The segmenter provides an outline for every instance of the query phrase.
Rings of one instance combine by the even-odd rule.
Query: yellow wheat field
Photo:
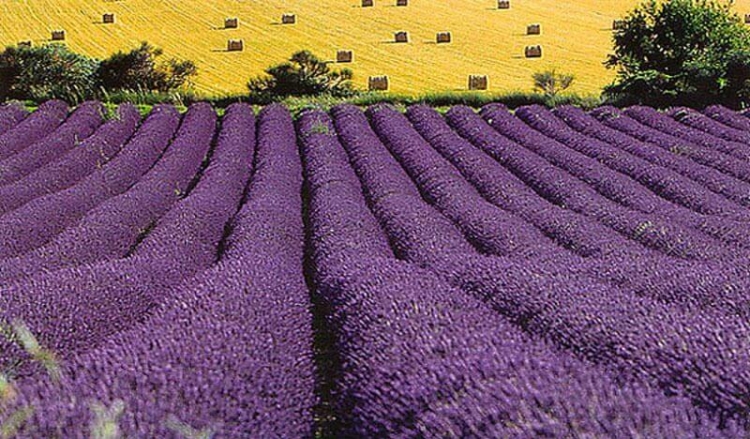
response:
[[[194,60],[200,69],[194,85],[199,92],[214,95],[243,92],[249,76],[260,74],[269,65],[283,61],[294,51],[304,48],[309,49],[325,59],[333,60],[338,49],[354,50],[354,62],[346,65],[354,71],[356,85],[365,88],[370,75],[388,75],[392,91],[402,93],[466,90],[469,74],[489,75],[491,91],[531,90],[531,73],[552,67],[575,74],[577,79],[572,91],[583,93],[595,92],[613,79],[613,73],[601,66],[611,46],[611,22],[637,4],[637,0],[511,0],[510,10],[497,10],[497,0],[409,0],[407,7],[395,7],[396,0],[374,0],[374,8],[361,8],[361,0],[3,0],[0,4],[0,44],[10,45],[27,39],[38,45],[48,41],[52,30],[66,30],[66,43],[74,50],[102,58],[116,50],[132,48],[144,40],[163,48],[166,54]],[[524,59],[524,47],[538,44],[544,49],[542,59]],[[244,52],[226,52],[228,39],[243,39]],[[451,31],[453,43],[435,45],[436,32]],[[394,32],[409,31],[409,44],[393,44]],[[225,17],[239,17],[239,29],[223,29]],[[526,36],[526,25],[541,23],[541,36]],[[737,13],[750,12],[750,0],[736,0]],[[297,24],[281,25],[283,13],[296,13]],[[103,13],[115,13],[116,24],[102,24]]]

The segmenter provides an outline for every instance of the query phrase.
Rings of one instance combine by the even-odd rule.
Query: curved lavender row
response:
[[[15,182],[4,186],[0,186],[0,215],[17,208],[35,198],[50,194],[69,187],[103,166],[117,154],[135,131],[140,120],[140,115],[137,109],[130,104],[121,104],[118,109],[118,119],[110,121],[101,126],[95,133],[86,139],[78,146],[61,157]]]
[[[669,134],[716,152],[721,152],[741,161],[746,162],[750,159],[750,148],[743,144],[732,142],[710,135],[698,128],[703,126],[701,121],[693,118],[687,118],[682,122],[678,122],[671,118],[651,108],[639,106],[630,107],[623,111],[624,114],[647,126]],[[592,114],[598,114],[602,111],[608,111],[607,107],[595,110]]]
[[[480,151],[455,133],[435,110],[425,105],[416,105],[409,108],[406,113],[414,128],[429,142],[431,146],[456,167],[468,181],[472,183],[486,199],[503,209],[515,213],[563,246],[578,254],[588,257],[598,257],[610,254],[631,251],[639,254],[644,248],[594,220],[575,212],[561,208],[541,197],[515,176],[490,157]]]
[[[193,106],[187,115],[177,136],[158,162],[136,183],[123,193],[108,199],[90,211],[75,225],[64,230],[45,245],[16,257],[0,261],[0,282],[12,281],[43,271],[50,271],[68,266],[104,261],[125,256],[136,243],[138,238],[170,208],[188,188],[198,172],[210,146],[216,127],[216,115],[208,104]]]
[[[708,417],[697,412],[686,399],[667,398],[640,384],[617,385],[608,374],[526,337],[474,299],[428,272],[398,261],[371,259],[354,261],[321,283],[317,293],[332,310],[327,322],[337,335],[336,347],[342,360],[344,372],[338,383],[336,406],[343,419],[341,437],[589,437],[741,437],[742,432],[733,425],[725,431],[719,431]]]
[[[478,254],[476,250],[469,244],[455,225],[422,199],[408,176],[371,129],[364,113],[359,109],[351,105],[338,105],[331,111],[336,129],[348,154],[351,163],[363,185],[368,187],[368,203],[383,227],[391,227],[399,230],[399,234],[390,234],[391,246],[397,256],[422,265],[428,266],[435,262],[433,258],[443,253],[452,254]],[[409,212],[410,222],[390,222],[386,217],[390,211]],[[415,230],[430,230],[433,232],[421,240],[409,239]]]
[[[750,388],[750,353],[747,349],[750,325],[715,313],[683,311],[604,284],[597,283],[573,270],[579,258],[572,258],[569,263],[535,264],[511,258],[473,256],[468,253],[458,254],[446,246],[427,247],[419,244],[437,234],[447,234],[449,229],[436,230],[416,223],[426,213],[413,201],[396,204],[378,203],[373,210],[392,241],[410,250],[402,253],[408,261],[425,265],[448,280],[451,284],[476,295],[529,333],[540,336],[587,359],[614,369],[618,374],[631,375],[664,388],[668,393],[683,393],[708,410],[722,415],[742,417],[750,408],[742,398]],[[335,121],[344,145],[355,163],[357,154],[373,154],[364,148],[367,129],[352,117]],[[355,167],[370,203],[395,189],[368,185],[367,170]],[[386,175],[398,172],[394,165],[390,168],[378,171]],[[355,148],[348,148],[349,143],[360,144]],[[357,125],[356,129],[345,125]]]
[[[739,130],[750,131],[750,121],[740,113],[734,111],[721,105],[714,105],[707,107],[703,110],[703,114],[710,117],[716,121],[728,126]]]
[[[542,337],[591,361],[626,375],[631,375],[664,389],[667,394],[680,394],[690,398],[700,407],[725,418],[746,419],[750,407],[746,397],[750,384],[748,341],[750,330],[746,322],[707,310],[687,310],[665,304],[613,287],[591,282],[589,278],[580,278],[573,269],[568,273],[554,265],[523,264],[504,258],[458,258],[447,256],[442,265],[433,268],[453,285],[470,292],[485,300],[496,310],[531,334]]]
[[[471,184],[466,181],[456,169],[442,159],[414,129],[406,118],[392,108],[383,105],[370,107],[366,113],[374,130],[393,156],[398,160],[427,200],[458,226],[470,242],[482,253],[500,255],[513,254],[523,257],[539,256],[560,251],[553,242],[535,228],[511,214],[502,210],[486,201]]]
[[[694,231],[665,222],[654,215],[628,209],[604,197],[583,182],[559,168],[554,166],[536,154],[516,144],[489,127],[485,122],[468,107],[458,106],[451,109],[447,115],[448,121],[457,133],[492,157],[550,202],[595,219],[617,231],[629,239],[669,255],[692,259],[720,259],[726,255],[726,250],[717,242]]]
[[[69,109],[67,105],[63,102],[58,100],[45,101],[37,110],[16,125],[11,129],[0,135],[0,160],[3,160],[44,138],[55,130],[63,121],[66,117]]]
[[[515,116],[522,120],[528,125],[543,134],[581,153],[598,161],[611,169],[626,175],[666,200],[703,214],[717,214],[728,213],[739,215],[750,213],[735,203],[720,195],[714,193],[697,183],[668,168],[655,165],[642,158],[593,138],[587,137],[574,130],[557,118],[549,110],[537,105],[519,108],[515,112]]]
[[[0,135],[1,135],[10,130],[28,116],[28,112],[21,104],[7,104],[0,106]]]
[[[0,162],[0,185],[10,184],[53,160],[79,144],[93,133],[103,122],[103,115],[104,108],[101,103],[89,101],[82,104],[54,131],[44,138]]]
[[[0,217],[0,258],[13,257],[43,245],[63,230],[74,223],[89,210],[109,198],[125,191],[141,177],[158,159],[168,144],[179,123],[179,115],[173,107],[165,106],[154,107],[151,115],[132,139],[124,151],[107,166],[98,170],[68,189],[35,199],[21,207]]]
[[[398,254],[422,265],[439,262],[440,256],[424,249],[430,249],[447,254],[475,253],[467,247],[459,232],[416,197],[407,200],[395,199],[391,194],[404,192],[403,187],[402,171],[371,131],[357,109],[343,106],[334,110],[339,134],[348,135],[349,141],[344,143],[351,156],[352,162],[363,164],[360,177],[368,183],[374,181],[373,197],[370,202],[384,224],[399,232],[391,234],[390,238]],[[743,286],[748,285],[743,273],[724,273],[725,265],[691,265],[683,263],[668,273],[654,268],[670,261],[641,254],[639,258],[622,254],[612,267],[613,259],[607,259],[595,264],[587,264],[577,259],[548,258],[552,266],[569,267],[565,275],[583,278],[599,279],[666,303],[676,303],[689,309],[708,309],[717,308],[730,314],[743,313],[747,301],[742,298]],[[683,269],[690,269],[690,276],[685,283],[671,275]],[[424,236],[421,230],[433,230],[434,234]],[[351,120],[348,125],[340,125],[340,120]],[[701,280],[696,288],[694,281],[696,277]],[[398,221],[406,215],[408,220]],[[374,166],[367,163],[378,163]]]
[[[415,197],[421,199],[421,195],[408,176],[405,172],[396,173],[387,177],[379,176],[378,172],[373,172],[370,178],[372,178],[372,184],[380,186],[398,187],[399,194],[405,197]],[[392,165],[395,161],[388,153],[371,156],[361,155],[350,158],[350,160],[362,161],[362,164],[372,165],[372,167],[387,167]],[[353,107],[342,105],[337,108],[333,113],[336,119],[343,118],[355,118],[361,120],[366,120],[362,112]],[[361,134],[367,142],[375,141],[379,142],[378,137],[368,129],[368,132]],[[396,178],[396,184],[389,179]],[[389,195],[397,195],[397,193],[389,193]],[[355,161],[354,166],[360,166]],[[338,131],[338,123],[335,125]]]
[[[675,120],[686,125],[704,132],[713,138],[718,138],[730,142],[742,144],[746,146],[746,152],[750,155],[750,133],[727,126],[695,110],[685,107],[674,107],[664,113]]]
[[[387,245],[381,231],[366,233],[362,240],[375,254],[349,250],[356,236],[348,222],[330,221],[331,213],[358,223],[373,224],[374,218],[367,210],[357,182],[347,178],[353,174],[335,137],[314,127],[331,127],[324,114],[313,112],[302,115],[299,125],[306,175],[317,181],[309,202],[318,209],[310,208],[310,238],[315,256],[317,295],[330,311],[325,320],[337,335],[335,343],[343,364],[343,373],[337,382],[335,405],[340,424],[338,435],[405,437],[442,434],[464,436],[481,429],[486,436],[557,434],[602,434],[612,437],[633,434],[669,434],[663,428],[679,436],[694,437],[739,434],[730,430],[720,433],[714,430],[709,421],[694,412],[686,401],[668,400],[639,387],[618,388],[609,377],[521,335],[465,293],[451,288],[432,274],[388,258],[388,251],[377,251]],[[543,407],[534,399],[541,397],[545,402]]]
[[[209,165],[203,173],[196,187],[192,190],[187,198],[181,201],[161,218],[155,228],[135,250],[134,257],[153,259],[159,258],[171,260],[189,261],[190,266],[208,266],[217,260],[217,247],[224,232],[225,226],[237,210],[250,177],[255,147],[255,117],[251,107],[243,104],[234,104],[228,107],[222,120],[222,126]]]
[[[99,349],[74,359],[65,367],[62,381],[58,385],[49,381],[26,381],[18,387],[18,405],[33,405],[34,411],[21,436],[53,434],[58,431],[69,437],[88,436],[93,414],[85,402],[95,399],[109,406],[116,400],[124,401],[124,412],[118,421],[121,433],[129,437],[180,437],[164,424],[172,415],[198,430],[209,429],[218,437],[313,437],[314,378],[309,293],[304,282],[302,264],[304,240],[301,216],[301,170],[291,117],[282,107],[263,109],[259,117],[258,166],[244,206],[236,219],[231,248],[217,266],[193,279],[172,297],[144,324],[116,336]]]
[[[387,258],[394,257],[384,233],[366,205],[357,176],[349,165],[347,156],[337,139],[335,129],[329,116],[321,111],[309,111],[302,114],[296,123],[304,167],[306,196],[307,200],[308,240],[316,244],[309,248],[313,259],[325,265],[336,265],[342,263],[351,257],[360,258],[378,257]]]
[[[192,193],[166,215],[130,259],[100,263],[86,267],[76,267],[29,278],[3,288],[0,300],[4,320],[21,319],[38,331],[41,340],[66,358],[96,346],[112,334],[130,327],[145,316],[164,299],[159,295],[214,263],[226,223],[235,212],[242,196],[249,172],[254,131],[254,119],[250,107],[230,107],[211,165]],[[172,146],[174,150],[153,168],[167,182],[178,174],[161,172],[170,170],[170,163],[187,168],[198,166],[212,136],[215,125],[215,115],[209,106],[202,105],[191,110]],[[5,346],[0,357],[6,365],[23,354],[16,346]],[[30,303],[25,298],[33,289],[35,300]],[[181,163],[180,156],[186,154],[187,163]],[[18,373],[32,373],[36,371],[24,369]],[[182,177],[186,182],[189,178],[186,172]]]
[[[603,203],[602,197],[587,194],[591,189],[571,179],[567,174],[556,172],[555,179],[558,183],[551,188],[559,192],[566,187],[558,184],[566,179],[572,184],[576,191],[567,190],[562,201],[566,206],[582,213],[588,213],[620,231],[627,231],[626,227],[634,227],[633,237],[643,243],[670,255],[702,260],[700,265],[683,263],[670,274],[656,272],[652,265],[656,260],[622,255],[628,258],[611,268],[605,260],[601,267],[593,270],[594,275],[658,300],[669,303],[682,303],[689,307],[718,308],[733,314],[748,315],[747,304],[742,292],[747,286],[746,255],[730,251],[679,225],[678,221],[688,222],[689,218],[677,218],[677,214],[667,220],[660,214],[639,220],[637,216],[619,206]],[[515,171],[539,173],[546,165],[533,155],[517,149],[506,149],[507,141],[489,132],[486,124],[470,110],[457,107],[448,112],[449,120],[458,132],[498,159],[512,166]],[[656,234],[654,241],[641,241],[643,231]],[[691,267],[689,276],[679,276],[680,269]],[[718,229],[720,233],[735,232],[735,228]],[[692,286],[694,276],[701,280],[696,288]],[[704,226],[697,221],[689,221],[696,228]],[[504,114],[496,114],[492,116],[498,120]],[[704,229],[715,225],[706,220],[707,224]],[[673,251],[674,246],[678,246],[680,252]]]
[[[665,133],[628,116],[620,110],[609,106],[605,106],[594,110],[590,114],[609,127],[624,133],[634,138],[660,147],[667,150],[671,153],[679,156],[683,155],[700,164],[711,167],[750,184],[750,164],[731,156],[716,150],[711,146],[700,145],[669,133]],[[677,130],[682,130],[687,127],[678,123]]]
[[[509,139],[534,152],[591,186],[602,196],[627,208],[653,215],[665,222],[673,223],[676,228],[682,225],[695,229],[694,239],[701,239],[699,235],[704,234],[723,241],[733,246],[750,248],[750,226],[745,208],[726,199],[713,194],[715,203],[703,203],[703,207],[715,215],[702,215],[697,212],[679,206],[658,196],[642,186],[638,182],[563,144],[532,130],[508,112],[506,108],[500,105],[490,104],[482,109],[481,114],[490,126]]]
[[[662,137],[657,135],[650,139],[651,143],[642,142],[602,123],[579,108],[572,106],[563,106],[555,109],[553,113],[570,127],[583,134],[638,156],[650,162],[673,170],[702,184],[710,190],[745,206],[750,206],[750,184],[713,168],[701,164],[675,153],[669,151],[674,145]],[[627,126],[629,131],[638,131],[642,125],[627,116],[617,118],[617,124]]]
[[[706,262],[693,262],[670,259],[640,246],[593,220],[566,210],[550,211],[549,205],[554,207],[506,172],[497,172],[504,170],[498,163],[455,134],[438,113],[426,106],[410,107],[407,113],[417,130],[462,171],[466,177],[481,190],[497,199],[501,205],[514,205],[532,214],[536,212],[537,222],[547,217],[548,223],[557,226],[555,219],[566,213],[571,216],[578,215],[569,224],[579,226],[578,234],[570,234],[567,229],[568,224],[560,220],[559,227],[549,227],[553,231],[561,230],[569,240],[571,249],[595,247],[589,243],[606,242],[598,248],[607,249],[594,254],[577,251],[578,255],[589,256],[586,260],[574,261],[569,257],[563,257],[559,264],[569,266],[579,275],[589,276],[665,303],[676,304],[687,308],[700,309],[717,309],[728,314],[750,319],[750,311],[744,292],[748,289],[747,275],[743,270],[729,271],[726,265]],[[547,256],[548,263],[556,260]],[[582,235],[584,244],[580,244]]]

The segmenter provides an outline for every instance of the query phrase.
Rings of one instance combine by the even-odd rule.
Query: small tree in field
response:
[[[321,60],[309,51],[304,50],[294,53],[288,62],[271,67],[266,70],[266,75],[253,78],[249,81],[248,86],[251,96],[260,101],[268,101],[279,97],[296,96],[312,96],[324,94],[329,94],[335,96],[348,96],[354,93],[351,83],[353,76],[352,70],[346,69],[338,71],[331,70],[327,62]]]
[[[193,61],[172,58],[161,60],[163,54],[162,50],[143,41],[139,47],[128,52],[119,52],[102,61],[97,73],[99,86],[104,89],[110,91],[124,90],[129,91],[153,91],[166,92],[178,89],[187,84],[197,74],[197,69]]]
[[[554,69],[535,73],[532,76],[534,83],[534,89],[549,97],[554,97],[559,93],[569,88],[573,84],[575,77],[571,74],[559,73]]]
[[[715,103],[735,105],[750,98],[750,32],[731,9],[731,2],[721,2],[710,0],[648,0],[630,12],[624,21],[624,26],[614,33],[614,53],[609,56],[605,65],[617,70],[617,80],[605,89],[605,96],[633,102],[655,105],[687,104],[700,106]]]
[[[13,99],[42,101],[55,98],[75,103],[90,97],[93,93],[95,81],[95,74],[98,64],[97,60],[70,51],[63,45],[52,44],[38,47],[9,47],[0,53],[0,101]]]

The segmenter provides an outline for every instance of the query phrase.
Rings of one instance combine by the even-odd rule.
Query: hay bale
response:
[[[362,7],[373,7],[374,5],[374,1],[372,0],[362,0]]]
[[[498,0],[497,7],[497,9],[510,9],[510,1],[508,0]]]
[[[487,90],[489,86],[489,81],[487,75],[469,75],[468,80],[468,90]]]
[[[525,51],[525,57],[528,58],[541,58],[542,56],[542,47],[539,45],[534,45],[532,46],[526,46]]]
[[[408,5],[408,0],[397,0],[396,5],[396,6],[401,7],[409,6]]]
[[[747,24],[750,24],[750,14],[745,14],[744,18],[744,22]]]
[[[527,35],[540,35],[541,33],[541,25],[539,24],[529,24],[527,27]]]
[[[452,39],[452,37],[451,32],[438,32],[436,36],[436,41],[438,44],[451,43]]]
[[[236,17],[229,17],[224,19],[224,28],[227,29],[235,29],[239,27],[239,19]]]
[[[282,24],[295,24],[296,22],[296,15],[294,14],[283,14],[281,20]]]
[[[624,29],[626,25],[626,21],[624,20],[613,20],[612,26],[612,30],[619,30]]]
[[[229,39],[227,45],[227,51],[232,52],[239,51],[243,51],[244,49],[244,41],[240,39]]]
[[[337,63],[349,63],[353,62],[353,51],[351,50],[339,50],[337,51],[337,55],[336,57]]]
[[[64,30],[55,30],[51,32],[51,40],[54,41],[64,41],[66,37],[66,34]]]
[[[394,34],[396,44],[397,43],[408,43],[409,39],[408,32],[404,31],[399,31]]]
[[[115,17],[114,13],[104,13],[102,17],[102,22],[105,24],[114,24],[115,22]]]
[[[370,76],[368,79],[368,89],[371,91],[387,91],[389,88],[389,81],[388,76]]]

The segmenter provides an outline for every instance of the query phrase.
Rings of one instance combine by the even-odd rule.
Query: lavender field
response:
[[[303,111],[296,119],[280,104],[255,112],[249,105],[233,104],[221,117],[207,104],[195,104],[183,115],[169,105],[158,105],[145,118],[126,103],[110,118],[97,101],[74,107],[51,100],[31,113],[11,105],[0,107],[0,397],[1,437],[117,438],[478,437],[507,438],[737,438],[750,436],[750,117],[724,108],[655,110],[646,107],[582,109],[529,106],[512,111],[496,103],[477,111],[458,105],[443,115],[426,106],[412,106],[404,113],[386,105]]]

